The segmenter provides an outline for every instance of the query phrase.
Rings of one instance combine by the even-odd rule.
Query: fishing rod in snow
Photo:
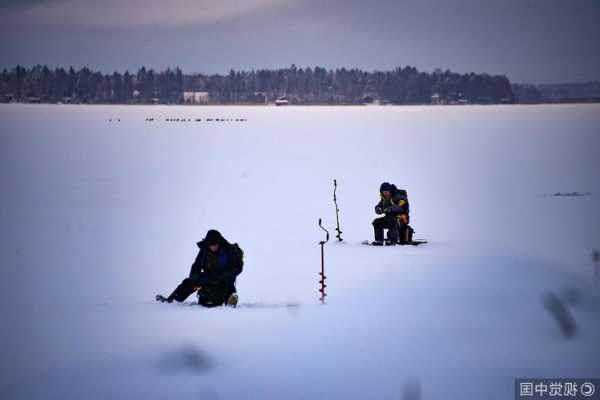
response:
[[[343,241],[342,236],[341,238],[342,231],[340,230],[339,219],[339,211],[340,211],[337,204],[336,189],[337,191],[337,182],[335,178],[334,180],[334,188],[333,197],[335,206],[336,214],[336,221],[337,225],[336,229],[337,233],[336,237],[340,242]]]
[[[329,241],[329,231],[322,226],[322,221],[319,217],[318,225],[326,234],[326,240],[318,242],[321,247],[321,272],[318,274],[322,277],[319,281],[320,285],[321,285],[319,291],[321,295],[320,300],[322,304],[325,304],[325,298],[326,296],[325,289],[327,285],[325,283],[326,277],[324,271],[324,244]]]

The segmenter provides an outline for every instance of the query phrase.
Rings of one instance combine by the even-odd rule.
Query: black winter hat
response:
[[[204,243],[209,246],[212,245],[220,244],[224,243],[224,239],[220,233],[216,230],[209,230],[206,235],[204,239]]]
[[[392,187],[392,185],[391,184],[387,182],[383,182],[380,187],[380,192],[389,191],[391,191]]]

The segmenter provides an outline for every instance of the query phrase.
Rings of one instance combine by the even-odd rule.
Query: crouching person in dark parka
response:
[[[386,244],[390,245],[401,244],[410,244],[412,241],[412,229],[409,225],[409,205],[406,191],[399,189],[394,185],[387,182],[383,182],[380,187],[380,201],[375,207],[376,214],[384,214],[384,216],[376,219],[373,222],[375,240],[371,244],[380,246],[384,244],[384,229],[388,230]]]
[[[243,271],[243,252],[237,243],[231,244],[216,230],[209,230],[203,240],[197,243],[200,250],[191,268],[189,276],[181,282],[169,297],[165,298],[161,295],[156,296],[157,301],[170,303],[174,300],[181,303],[197,290],[199,304],[208,307],[214,307],[224,305],[237,306],[238,298],[235,286],[236,277]]]

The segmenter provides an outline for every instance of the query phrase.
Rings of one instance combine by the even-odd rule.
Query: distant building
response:
[[[441,102],[440,95],[438,93],[434,93],[431,97],[431,104],[433,105],[437,105],[441,104]]]
[[[254,92],[254,98],[256,102],[261,103],[268,104],[268,94],[265,92]]]
[[[206,104],[208,103],[210,98],[209,96],[209,92],[200,92],[190,91],[188,92],[183,92],[183,97],[184,103],[189,104]]]
[[[381,105],[381,102],[379,98],[377,93],[373,92],[367,92],[365,93],[364,93],[362,98],[359,102],[360,104],[365,105]]]

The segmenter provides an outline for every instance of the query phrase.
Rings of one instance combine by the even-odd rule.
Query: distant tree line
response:
[[[596,82],[556,84],[542,84],[538,85],[530,84],[513,84],[513,90],[517,103],[537,103],[568,102],[600,102],[600,82]]]
[[[170,69],[156,73],[143,67],[134,74],[127,72],[123,73],[103,74],[97,71],[93,71],[86,67],[76,71],[72,67],[67,70],[60,68],[52,70],[45,66],[37,65],[30,69],[18,66],[9,71],[3,69],[0,79],[0,93],[4,101],[35,102],[55,103],[59,102],[76,103],[112,103],[116,104],[131,103],[164,103],[168,104],[181,102],[183,87],[183,75],[179,67],[174,70]]]
[[[513,87],[506,76],[470,73],[462,74],[437,69],[431,73],[420,72],[414,67],[409,66],[388,71],[367,72],[359,69],[298,68],[294,65],[288,68],[271,70],[231,71],[227,75],[183,74],[179,68],[157,72],[143,67],[134,73],[123,73],[103,74],[85,67],[79,70],[58,68],[53,70],[45,66],[38,65],[29,69],[19,66],[9,70],[3,70],[0,77],[0,101],[32,102],[98,103],[119,104],[125,103],[148,104],[152,103],[178,104],[199,99],[187,94],[201,93],[203,101],[210,104],[262,104],[285,98],[291,104],[360,104],[378,102],[384,104],[431,104],[477,103],[483,104],[516,102]]]

